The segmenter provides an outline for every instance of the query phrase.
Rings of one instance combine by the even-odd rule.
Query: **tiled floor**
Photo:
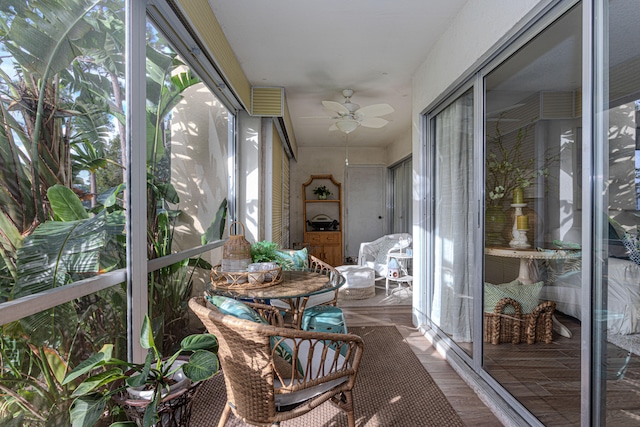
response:
[[[404,337],[429,373],[444,393],[451,404],[460,416],[467,426],[482,426],[493,427],[502,425],[492,412],[483,404],[474,392],[459,376],[421,333],[412,326],[411,319],[411,307],[407,305],[391,305],[389,306],[363,307],[344,307],[345,318],[348,326],[378,326],[395,325]]]

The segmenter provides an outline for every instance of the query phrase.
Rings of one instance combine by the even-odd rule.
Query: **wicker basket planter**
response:
[[[188,387],[180,388],[164,397],[157,408],[157,412],[160,417],[160,421],[155,424],[155,427],[188,427],[191,414],[191,410],[193,398],[199,387],[204,382],[200,381],[195,383],[189,383]],[[123,408],[128,418],[139,426],[143,426],[143,419],[145,411],[151,400],[134,398],[126,390],[111,397],[117,405]],[[179,356],[177,360],[185,362],[188,361],[188,356]],[[132,375],[134,371],[125,372],[125,375]]]
[[[552,318],[556,305],[554,301],[547,301],[540,304],[534,309],[532,313],[522,314],[520,303],[510,298],[502,298],[496,306],[493,313],[484,312],[484,341],[495,345],[496,344],[508,342],[515,344],[522,342],[529,344],[533,344],[537,342],[543,342],[548,344],[552,342]],[[507,314],[503,313],[506,306],[512,306],[516,314]]]
[[[282,268],[279,266],[273,269],[256,272],[241,271],[237,272],[223,271],[221,264],[213,267],[210,274],[211,284],[214,289],[220,288],[226,290],[257,289],[269,287],[281,283],[283,279]],[[255,280],[256,276],[260,276],[262,280]]]
[[[155,425],[155,427],[188,427],[189,425],[193,400],[195,394],[202,382],[198,382],[193,384],[189,387],[167,396],[161,401],[157,409],[160,419]],[[113,396],[114,401],[124,410],[128,418],[133,421],[139,426],[143,426],[143,419],[146,408],[150,401],[146,400],[132,399],[125,395]]]

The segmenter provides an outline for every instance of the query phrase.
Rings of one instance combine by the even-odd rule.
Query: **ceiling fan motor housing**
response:
[[[380,116],[392,113],[395,110],[389,104],[379,104],[371,105],[361,108],[359,104],[352,103],[350,98],[354,91],[351,89],[345,89],[341,92],[345,98],[344,104],[332,101],[322,101],[322,104],[328,109],[333,111],[338,115],[332,118],[338,120],[328,130],[339,130],[347,134],[353,131],[360,126],[372,128],[381,128],[387,124],[388,120],[380,118]]]

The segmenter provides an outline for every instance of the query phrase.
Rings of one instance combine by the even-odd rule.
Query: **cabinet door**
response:
[[[324,245],[324,254],[327,259],[323,260],[332,266],[337,266],[342,265],[341,258],[341,251],[340,245]]]
[[[324,249],[323,245],[316,243],[311,243],[308,247],[308,252],[309,254],[314,256],[319,259],[326,262],[324,258]]]

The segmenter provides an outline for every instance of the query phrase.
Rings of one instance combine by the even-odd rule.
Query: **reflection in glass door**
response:
[[[472,289],[474,265],[474,246],[473,237],[476,226],[475,214],[470,203],[473,187],[474,172],[473,163],[473,91],[468,91],[433,118],[434,139],[434,184],[433,188],[434,200],[434,237],[433,248],[434,270],[434,290],[431,317],[435,324],[470,354],[472,353]]]
[[[485,227],[483,368],[546,426],[580,425],[582,288],[581,259],[582,212],[580,179],[581,173],[581,32],[582,8],[578,6],[570,10],[489,73],[485,80],[486,97],[485,136]]]

